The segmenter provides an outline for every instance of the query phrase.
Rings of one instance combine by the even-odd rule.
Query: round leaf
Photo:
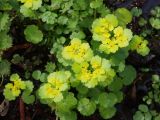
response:
[[[39,30],[37,26],[33,25],[28,25],[24,32],[26,40],[29,42],[34,43],[32,44],[37,44],[43,40],[43,33]]]

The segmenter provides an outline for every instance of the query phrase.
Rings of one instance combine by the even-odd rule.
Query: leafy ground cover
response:
[[[152,0],[85,0],[23,0],[0,0],[0,76],[1,80],[0,87],[0,119],[5,120],[101,120],[105,119],[114,120],[160,120],[160,96],[159,98],[160,90],[159,78],[160,72],[159,52],[160,44],[159,38],[160,20],[160,4],[159,0],[152,1]]]

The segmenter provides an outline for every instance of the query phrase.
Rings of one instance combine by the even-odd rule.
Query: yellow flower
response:
[[[95,69],[92,74],[92,78],[94,79],[104,74],[105,74],[105,70],[101,68],[97,68],[99,69]]]
[[[128,40],[125,36],[120,36],[122,37],[118,37],[116,41],[119,47],[121,48],[125,47],[129,45],[129,41]]]
[[[63,96],[60,90],[55,89],[57,88],[52,87],[52,85],[48,83],[45,84],[39,88],[39,92],[38,92],[41,99],[49,99],[51,102],[53,99],[54,102],[58,102],[62,100],[63,98]]]
[[[110,40],[106,42],[108,43],[106,44],[101,44],[99,47],[100,50],[103,51],[108,54],[113,53],[114,53],[118,50],[118,46],[115,40]]]
[[[111,14],[109,14],[104,18],[100,18],[95,20],[92,25],[93,39],[96,41],[100,41],[101,43],[99,47],[99,50],[104,52],[108,54],[117,52],[119,48],[121,48],[125,47],[129,45],[129,41],[130,41],[132,37],[132,33],[131,30],[127,29],[122,28],[124,27],[118,26],[118,21],[117,17]]]
[[[114,34],[115,38],[117,43],[120,48],[121,48],[125,47],[129,45],[129,41],[130,41],[132,37],[132,33],[131,30],[127,29],[123,29],[122,27],[117,27],[116,29],[115,27]]]
[[[20,89],[25,89],[26,85],[25,85],[24,81],[19,80],[15,80],[14,82],[14,86],[18,86],[16,87]]]
[[[18,0],[22,2],[20,3],[24,3],[24,5],[26,8],[30,8],[34,10],[37,10],[40,6],[41,8],[42,0]]]
[[[63,51],[62,52],[62,56],[67,60],[71,60],[75,62],[80,63],[84,61],[89,61],[91,58],[93,54],[92,49],[91,51],[90,47],[88,43],[81,43],[81,40],[80,40],[76,38],[75,38],[71,41],[71,45],[64,47]]]
[[[101,67],[102,62],[102,58],[98,56],[94,56],[91,60],[90,62],[92,66],[92,68],[96,69],[97,68]]]
[[[58,90],[63,91],[67,90],[69,86],[68,85],[69,80],[70,76],[70,72],[66,71],[57,71],[59,72],[54,72],[50,74],[49,75],[47,79],[48,81],[48,83],[52,84],[54,88]]]
[[[92,57],[91,61],[86,66],[88,67],[84,67],[78,68],[80,70],[74,70],[76,71],[75,75],[76,73],[76,78],[82,82],[86,87],[91,88],[95,87],[96,86],[100,83],[98,82],[104,82],[105,80],[108,81],[109,78],[109,81],[111,81],[112,80],[114,76],[109,77],[110,75],[110,71],[113,70],[109,67],[111,67],[111,65],[108,60],[104,59],[102,59],[102,58],[98,56],[93,56],[95,57]],[[81,64],[78,66],[82,66]],[[107,82],[107,83],[111,83],[109,82]]]
[[[86,83],[91,79],[91,75],[93,75],[87,70],[82,70],[82,74],[80,75],[80,79],[82,83]]]
[[[21,91],[22,90],[26,88],[26,85],[24,81],[22,81],[18,74],[13,74],[10,76],[10,80],[14,83],[9,83],[5,85],[4,94],[6,98],[6,99],[10,100],[14,100],[16,97],[20,95]]]
[[[113,30],[115,38],[116,37],[118,37],[123,35],[123,28],[119,26]]]
[[[14,97],[15,96],[19,96],[20,92],[21,93],[20,89],[16,86],[13,86],[11,90]]]
[[[46,89],[46,93],[49,97],[50,95],[50,98],[57,96],[59,93],[60,95],[60,91],[55,88],[52,88],[50,84]]]
[[[107,45],[107,49],[112,53],[114,53],[118,50],[118,46],[115,41],[111,41],[113,42],[110,42],[108,46]]]
[[[64,91],[68,89],[69,87],[68,83],[69,81],[70,76],[71,76],[70,72],[66,71],[59,71],[51,73],[50,73],[47,79],[48,81],[49,82],[40,87],[38,92],[41,99],[50,99],[50,101],[58,102],[62,100],[63,98],[62,90],[63,91]]]
[[[11,83],[9,83],[4,86],[6,87],[4,88],[9,89],[13,88],[13,84]]]

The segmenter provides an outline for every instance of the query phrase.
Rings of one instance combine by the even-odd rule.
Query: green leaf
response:
[[[38,28],[36,25],[28,25],[24,32],[26,40],[29,42],[34,43],[32,44],[37,44],[43,40],[43,34]]]
[[[140,26],[143,26],[147,24],[147,20],[141,17],[138,23]],[[145,31],[148,32],[148,31],[149,30]]]
[[[32,104],[35,100],[35,96],[34,95],[30,95],[30,92],[28,91],[24,91],[22,94],[22,98],[25,103],[28,104]]]
[[[20,78],[20,76],[16,73],[12,74],[10,77],[10,81],[13,81],[21,79]]]
[[[36,80],[39,80],[41,76],[41,71],[40,70],[36,70],[32,73],[32,77]]]
[[[83,39],[86,37],[86,36],[83,31],[79,31],[77,32],[73,32],[70,37],[70,39],[76,38]]]
[[[151,15],[158,18],[159,16],[160,18],[160,6],[155,6],[154,9],[151,10]]]
[[[119,91],[123,86],[123,81],[119,78],[115,78],[115,80],[113,80],[113,82],[108,86],[109,90],[114,91]]]
[[[113,66],[119,66],[121,62],[122,62],[127,58],[129,54],[128,55],[128,50],[126,49],[120,49],[119,51],[114,54],[110,57],[110,61]]]
[[[54,24],[56,21],[57,14],[53,12],[48,11],[44,13],[39,17],[43,20],[42,21],[47,23],[48,24]]]
[[[10,0],[12,1],[8,0],[9,5],[10,3],[11,8],[9,6],[9,9],[14,8],[12,9],[14,10],[19,10],[19,4],[17,0]],[[2,1],[3,1],[4,0],[2,0]],[[6,1],[7,0],[5,0],[5,1]],[[1,8],[1,7],[0,6],[0,8]]]
[[[66,42],[66,38],[65,37],[61,37],[57,39],[57,43],[61,44],[60,45],[60,46],[64,44]]]
[[[68,22],[67,26],[70,30],[71,29],[77,28],[76,27],[78,23],[78,20],[73,19],[69,19]]]
[[[79,100],[77,108],[80,113],[85,116],[89,116],[93,114],[95,112],[96,108],[96,104],[88,99],[87,98],[83,98]]]
[[[160,120],[160,115],[159,115],[155,117],[155,120]]]
[[[94,0],[96,1],[92,1],[90,4],[90,7],[94,9],[101,7],[102,3],[103,5],[103,0]]]
[[[0,76],[5,76],[10,74],[10,70],[11,66],[10,62],[7,61],[9,60],[5,60],[5,59],[1,61],[0,62]]]
[[[87,3],[86,0],[78,0],[80,1],[75,1],[74,5],[73,3],[74,10],[86,10],[86,9],[89,5],[89,1],[87,0]]]
[[[99,102],[98,98],[99,99],[98,97],[101,92],[100,89],[96,88],[91,88],[93,89],[89,89],[88,94],[90,98],[91,96],[91,100],[95,102],[97,105]]]
[[[116,113],[116,109],[114,107],[106,108],[105,108],[101,106],[99,109],[100,115],[101,115],[103,119],[108,119],[112,118],[115,114]]]
[[[133,117],[133,120],[145,120],[143,113],[142,113],[139,111],[137,111]]]
[[[14,55],[11,61],[12,63],[16,64],[20,63],[24,61],[24,57],[19,55],[20,54],[14,54]]]
[[[61,101],[57,103],[57,109],[62,112],[67,112],[71,110],[76,107],[77,103],[77,99],[75,98],[73,93],[67,93],[67,96]]]
[[[47,64],[45,66],[45,71],[47,71],[49,73],[53,72],[55,70],[56,66],[55,64],[51,62],[47,62]]]
[[[40,78],[41,83],[42,82],[46,82],[47,80],[47,76],[49,75],[45,73],[41,73]]]
[[[76,112],[70,111],[66,113],[67,112],[57,111],[56,114],[60,119],[61,120],[77,120],[77,116]]]
[[[0,31],[5,30],[9,29],[8,28],[9,20],[9,14],[5,13],[4,14],[0,13]],[[2,36],[1,38],[3,38]]]
[[[7,33],[3,31],[4,32],[0,32],[1,39],[0,40],[0,50],[5,50],[11,47],[12,45],[12,38],[8,35],[7,34]]]
[[[107,7],[105,6],[107,5],[102,4],[98,9],[97,7],[97,12],[101,14],[102,17],[105,17],[106,15],[111,13],[110,9]]]
[[[148,112],[148,107],[146,105],[142,104],[140,105],[139,105],[138,109],[143,112]]]
[[[65,16],[62,16],[58,17],[58,18],[57,22],[62,25],[63,25],[67,24],[68,20],[69,19]]]
[[[0,10],[4,11],[5,10],[11,10],[12,8],[13,7],[9,4],[13,1],[16,1],[14,0],[10,1],[6,0],[0,0]]]
[[[149,19],[149,21],[152,27],[158,30],[160,29],[160,19],[158,18],[153,18],[153,17]]]
[[[21,13],[26,17],[35,17],[35,15],[34,11],[24,6],[21,6],[20,9],[20,13]]]
[[[115,12],[116,17],[117,16],[119,23],[120,26],[125,26],[132,21],[132,15],[130,11],[125,8],[118,8]]]
[[[142,14],[142,10],[139,8],[135,7],[134,6],[131,10],[132,15],[138,17]]]
[[[80,94],[84,94],[84,95],[88,93],[89,89],[81,84],[82,85],[77,86],[76,89]]]
[[[135,68],[129,65],[125,67],[124,71],[120,73],[120,76],[124,79],[122,80],[124,85],[128,85],[131,84],[136,77],[136,72]]]
[[[160,81],[160,79],[159,75],[155,74],[156,75],[152,75],[152,77],[153,81],[158,82]]]
[[[104,92],[105,93],[101,93],[99,96],[99,100],[98,98],[100,106],[103,106],[104,108],[113,107],[117,102],[117,98],[115,94],[113,93],[108,93],[108,94]]]
[[[29,81],[25,81],[26,88],[24,89],[29,93],[30,92],[31,93],[32,92],[34,87],[33,82]]]
[[[117,99],[117,103],[121,103],[124,97],[124,93],[120,91],[115,91],[114,94],[116,95]]]
[[[26,71],[24,77],[26,78],[24,79],[29,79],[31,77],[31,73],[28,71]]]
[[[148,112],[144,114],[145,118],[145,120],[152,120],[152,116],[150,112]]]

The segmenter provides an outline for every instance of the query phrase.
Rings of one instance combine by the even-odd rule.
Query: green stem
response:
[[[55,106],[55,110],[56,116],[56,120],[58,120],[57,110],[57,106]]]
[[[58,116],[56,114],[56,120],[58,120]]]
[[[96,8],[94,11],[94,19],[96,19],[97,13]]]

